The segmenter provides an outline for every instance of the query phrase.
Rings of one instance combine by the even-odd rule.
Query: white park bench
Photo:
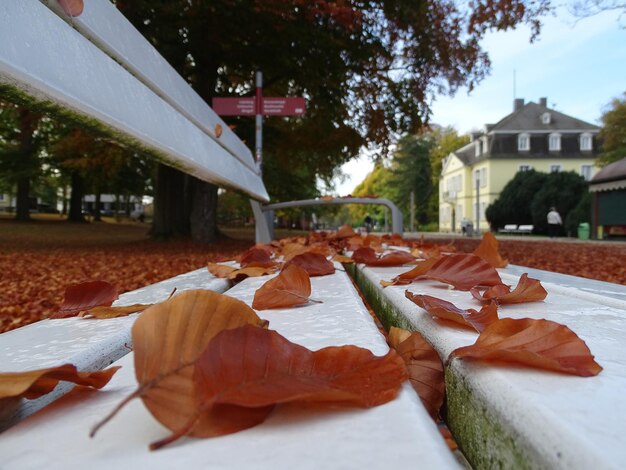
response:
[[[597,377],[585,378],[521,368],[488,366],[456,359],[446,366],[447,423],[466,457],[475,468],[543,468],[556,469],[623,468],[626,461],[626,438],[623,433],[626,420],[626,320],[626,286],[553,273],[519,266],[510,266],[499,270],[504,283],[516,286],[521,274],[526,273],[542,282],[548,293],[546,301],[504,306],[499,312],[500,317],[549,319],[566,325],[584,340],[604,370]],[[460,308],[477,308],[477,304],[468,293],[449,289],[434,281],[420,281],[407,285],[382,288],[379,281],[388,280],[409,269],[405,268],[369,268],[359,265],[353,269],[356,282],[370,304],[386,324],[420,331],[445,360],[453,349],[475,343],[477,332],[441,325],[422,309],[405,297],[405,291],[435,296],[453,303]]]
[[[10,0],[0,11],[0,94],[19,103],[82,122],[205,181],[236,189],[250,195],[262,242],[271,237],[260,202],[268,202],[268,195],[249,150],[132,26],[108,0],[87,0],[84,13],[79,18],[68,18],[53,0]],[[139,402],[132,404],[93,441],[87,437],[92,424],[134,385],[132,353],[116,361],[124,366],[102,392],[81,396],[80,390],[60,397],[72,387],[62,384],[48,397],[30,402],[22,400],[1,411],[5,430],[0,437],[0,468],[74,468],[81,467],[192,468],[385,468],[415,461],[428,468],[455,468],[459,466],[408,383],[394,401],[372,410],[340,410],[321,413],[285,407],[257,428],[217,439],[192,439],[151,454],[146,448],[152,436],[162,436],[165,430],[151,418]],[[129,330],[136,316],[104,321],[73,319],[44,321],[0,335],[0,371],[23,371],[72,361],[81,370],[103,367],[131,350]],[[261,312],[282,335],[314,350],[329,345],[356,344],[383,355],[388,348],[345,272],[312,280],[314,297],[324,302],[297,309]],[[222,291],[229,286],[202,269],[123,295],[117,304],[146,303],[162,300],[173,289],[203,288]],[[227,293],[249,302],[255,289],[267,278],[246,280]]]

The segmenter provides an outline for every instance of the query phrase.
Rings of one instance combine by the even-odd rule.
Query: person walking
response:
[[[560,214],[557,212],[555,207],[551,207],[547,215],[548,231],[550,238],[553,238],[559,235],[559,228],[562,224],[562,220]]]

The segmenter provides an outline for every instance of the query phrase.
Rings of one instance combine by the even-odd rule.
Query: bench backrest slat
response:
[[[260,176],[248,165],[229,151],[109,56],[37,0],[25,0],[18,2],[7,2],[0,15],[0,86],[35,99],[42,107],[53,110],[69,109],[80,120],[85,120],[135,146],[142,147],[161,158],[167,163],[199,178],[219,185],[236,188],[259,200],[267,201],[269,197]]]

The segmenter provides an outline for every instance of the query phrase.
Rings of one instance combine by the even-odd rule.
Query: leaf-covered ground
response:
[[[115,224],[109,223],[71,224],[55,219],[19,224],[7,219],[0,219],[0,333],[44,318],[56,311],[62,300],[65,286],[90,279],[101,279],[115,284],[122,293],[189,271],[206,266],[209,261],[222,261],[231,259],[251,246],[253,231],[246,232],[249,238],[239,239],[225,238],[213,246],[196,245],[188,241],[157,242],[148,239],[148,226],[144,224]],[[512,263],[626,285],[626,243],[576,243],[543,240],[539,241],[503,240],[501,244],[501,252]],[[472,251],[478,243],[478,239],[456,239],[455,243],[460,251]],[[450,240],[437,239],[440,244]]]

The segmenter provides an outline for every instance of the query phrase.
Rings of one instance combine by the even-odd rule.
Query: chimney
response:
[[[540,106],[548,108],[547,107],[547,97],[541,97],[539,101]]]
[[[518,111],[520,109],[524,106],[524,98],[514,99],[514,111]]]

